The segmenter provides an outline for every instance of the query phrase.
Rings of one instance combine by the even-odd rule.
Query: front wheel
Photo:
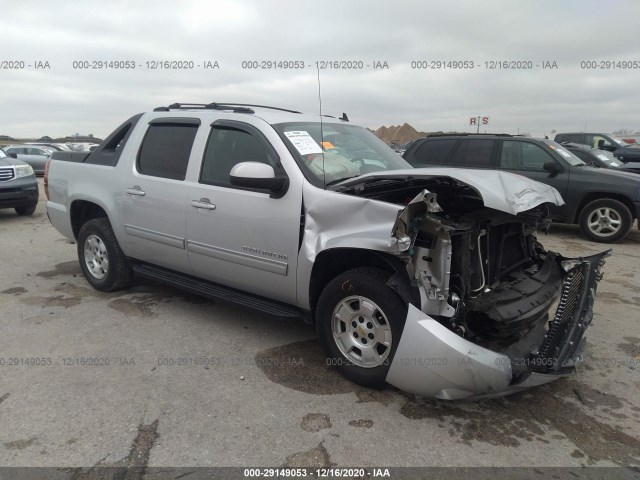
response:
[[[316,321],[320,342],[324,349],[330,365],[335,365],[342,374],[351,381],[369,387],[377,388],[386,384],[385,380],[403,330],[408,308],[404,302],[386,283],[390,275],[382,270],[370,268],[357,268],[341,274],[328,283],[319,298],[316,313]]]
[[[579,218],[579,225],[584,235],[590,240],[603,243],[614,243],[623,239],[629,232],[632,227],[633,219],[632,215],[628,208],[620,201],[612,199],[601,199],[590,202],[582,209]]]
[[[130,283],[132,276],[131,268],[124,254],[120,248],[109,222],[107,218],[94,218],[83,224],[79,232],[77,242],[77,248],[80,265],[84,275],[89,283],[99,291],[114,291],[125,287]]]

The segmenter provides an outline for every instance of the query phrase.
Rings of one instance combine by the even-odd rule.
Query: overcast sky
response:
[[[373,128],[408,122],[419,130],[470,131],[469,116],[489,115],[488,132],[529,132],[539,137],[552,131],[585,130],[609,132],[622,128],[640,130],[640,1],[564,1],[381,1],[317,0],[245,1],[193,0],[171,1],[53,1],[2,0],[0,46],[0,134],[16,137],[62,136],[78,132],[103,137],[130,115],[175,102],[207,103],[211,101],[268,104],[315,113],[319,110],[316,61],[363,61],[363,70],[320,70],[323,113],[339,115],[346,111],[352,122]],[[243,70],[242,61],[304,61],[303,70]],[[466,61],[474,62],[474,69],[413,69],[411,61]],[[74,61],[120,61],[133,61],[136,69],[74,69]],[[636,61],[636,69],[581,69],[582,61]],[[195,69],[177,70],[149,69],[147,63],[161,60],[193,61]],[[488,69],[484,63],[499,60],[533,62],[530,70]],[[374,62],[387,62],[389,69],[373,70]],[[544,61],[557,63],[558,69],[542,69]],[[204,70],[206,62],[218,62],[219,69]],[[36,62],[49,62],[49,69],[35,69]]]

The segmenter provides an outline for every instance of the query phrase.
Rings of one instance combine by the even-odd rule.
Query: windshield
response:
[[[6,158],[7,156],[4,151],[0,148],[0,158]]]
[[[577,166],[586,165],[586,163],[569,151],[554,141],[548,140],[543,141],[553,150],[563,157],[564,160],[572,166]]]
[[[277,124],[273,126],[294,155],[308,180],[318,187],[367,173],[412,168],[404,159],[369,131],[362,127],[332,123],[308,122]]]

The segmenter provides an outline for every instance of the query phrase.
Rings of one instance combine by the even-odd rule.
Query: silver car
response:
[[[24,145],[13,145],[5,148],[5,152],[9,155],[28,164],[32,167],[36,174],[44,174],[46,162],[50,157],[53,150],[42,146]]]
[[[535,234],[549,226],[548,207],[564,203],[555,188],[509,172],[448,168],[414,169],[370,132],[343,119],[319,118],[273,107],[218,104],[205,105],[173,105],[135,116],[123,123],[92,152],[55,152],[48,173],[48,215],[54,227],[76,243],[80,266],[88,282],[99,291],[111,291],[128,286],[135,276],[158,280],[196,293],[279,317],[298,317],[314,323],[329,363],[354,382],[374,388],[387,383],[414,394],[449,399],[504,395],[572,374],[581,357],[601,269],[608,252],[571,259],[543,248]]]

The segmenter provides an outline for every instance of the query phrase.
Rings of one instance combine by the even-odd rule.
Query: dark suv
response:
[[[505,170],[516,173],[555,187],[560,192],[566,204],[552,209],[551,215],[557,222],[579,224],[584,235],[592,241],[608,243],[616,242],[624,238],[632,227],[634,219],[640,217],[640,178],[636,175],[611,169],[600,169],[588,166],[565,148],[553,141],[512,135],[459,134],[455,135],[434,135],[415,141],[404,154],[404,158],[414,167],[439,166]]]
[[[600,149],[612,152],[614,156],[625,162],[636,162],[640,161],[640,146],[628,143],[604,133],[583,133],[560,133],[555,136],[554,140],[558,143],[568,142],[586,145]]]
[[[39,197],[38,186],[34,172],[31,166],[6,154],[0,147],[0,208],[14,208],[18,215],[32,215],[35,211]]]

